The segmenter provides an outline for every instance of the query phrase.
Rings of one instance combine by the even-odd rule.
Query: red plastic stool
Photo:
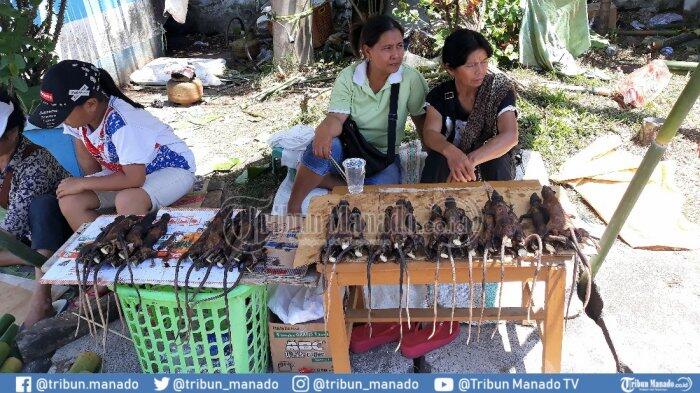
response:
[[[364,324],[354,327],[351,335],[349,348],[354,353],[362,353],[385,344],[398,341],[400,337],[399,323],[372,323],[372,337],[369,336],[369,324]],[[404,322],[404,337],[409,333],[415,332],[417,327],[415,323],[410,326]]]
[[[437,323],[435,335],[429,339],[427,338],[432,334],[433,327],[432,323],[426,324],[426,328],[420,328],[404,335],[401,347],[401,353],[408,358],[416,358],[424,355],[431,351],[446,345],[453,341],[459,335],[460,329],[459,322],[453,322],[452,334],[450,334],[450,323],[446,321]]]

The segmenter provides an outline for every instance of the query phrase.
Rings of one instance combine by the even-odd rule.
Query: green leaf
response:
[[[15,54],[14,57],[14,63],[17,67],[19,69],[24,69],[26,66],[26,62],[24,58],[20,55],[19,54]]]
[[[214,166],[214,170],[219,170],[223,171],[230,170],[237,166],[237,165],[242,161],[238,158],[235,158],[235,157],[220,163],[218,163]]]
[[[17,94],[25,109],[27,113],[31,112],[39,103],[39,99],[40,87],[39,85],[35,86],[29,87],[25,93],[21,93]]]
[[[19,91],[23,93],[25,93],[28,91],[28,87],[26,81],[23,79],[17,76],[13,76],[11,79],[12,85]]]

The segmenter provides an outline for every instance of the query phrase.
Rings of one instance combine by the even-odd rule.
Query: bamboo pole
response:
[[[665,63],[670,70],[687,71],[693,71],[697,67],[699,63],[697,62],[681,61],[677,61],[665,60]]]
[[[0,247],[4,248],[21,259],[39,268],[43,265],[47,258],[19,241],[15,236],[0,228]]]
[[[607,226],[600,240],[600,252],[592,258],[591,264],[593,277],[598,272],[616,238],[647,183],[652,173],[665,151],[668,144],[676,134],[680,126],[693,106],[700,94],[700,65],[698,65],[673,107],[666,120],[660,129],[656,138],[649,148]]]

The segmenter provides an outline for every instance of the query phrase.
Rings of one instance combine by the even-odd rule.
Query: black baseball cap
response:
[[[63,123],[75,107],[83,104],[91,97],[94,92],[101,92],[100,81],[100,70],[92,64],[76,60],[64,60],[51,67],[43,77],[40,90],[41,104],[29,115],[29,121],[34,125],[40,128],[54,128]]]

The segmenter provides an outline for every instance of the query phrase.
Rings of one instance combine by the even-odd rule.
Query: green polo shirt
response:
[[[408,115],[417,116],[425,113],[425,97],[429,88],[422,75],[415,69],[406,65],[402,65],[397,72],[390,75],[381,90],[376,93],[370,88],[366,72],[367,62],[360,62],[347,67],[341,71],[335,82],[332,90],[328,112],[350,115],[367,141],[385,153],[388,145],[388,137],[387,132],[390,95],[391,91],[390,85],[394,83],[400,83],[397,116],[396,144],[398,148],[405,133],[405,125]]]

